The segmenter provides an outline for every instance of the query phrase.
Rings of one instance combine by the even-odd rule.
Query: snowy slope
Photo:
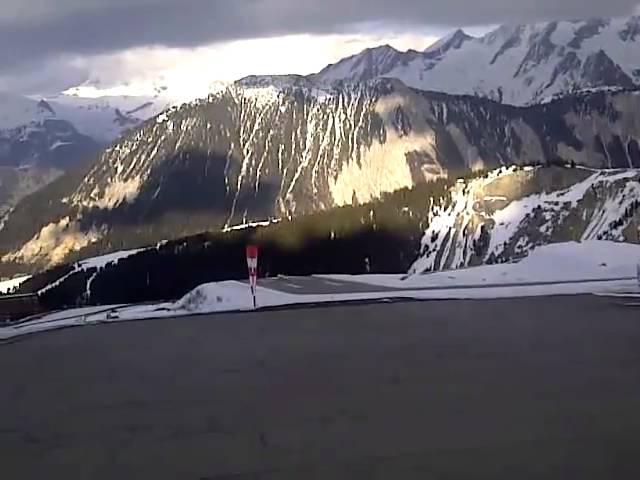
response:
[[[392,288],[444,288],[479,287],[486,288],[491,285],[512,285],[528,283],[576,282],[623,279],[636,277],[636,266],[640,259],[640,245],[636,244],[606,241],[588,240],[590,241],[558,243],[542,246],[532,251],[530,255],[519,261],[505,264],[487,265],[425,274],[417,273],[410,275],[324,275],[320,277],[345,281],[357,281]]]
[[[640,170],[634,169],[607,171],[595,171],[584,169],[511,168],[498,170],[482,178],[460,183],[451,193],[451,198],[445,207],[434,210],[432,220],[422,242],[421,255],[412,268],[410,273],[418,273],[460,268],[488,263],[504,263],[525,257],[537,247],[551,243],[569,241],[610,240],[614,241],[637,240],[636,227],[640,218]]]
[[[460,31],[456,31],[422,52],[399,52],[388,46],[368,50],[326,68],[312,78],[322,82],[333,82],[339,80],[365,80],[378,77],[396,77],[411,87],[457,94],[474,94],[517,105],[536,103],[547,97],[585,88],[606,86],[631,87],[640,83],[640,16],[625,18],[552,22],[527,25],[502,26],[480,38],[473,38]]]
[[[88,280],[86,286],[86,292],[87,298],[91,293],[91,284],[99,272],[108,266],[112,265],[116,265],[119,261],[135,255],[145,250],[143,249],[132,249],[134,250],[120,251],[105,255],[90,258],[73,264],[71,270],[66,274],[38,291],[39,294],[43,294],[61,284],[68,278],[79,272],[92,272],[92,276]]]
[[[291,294],[257,286],[258,308],[351,301],[384,301],[392,299],[442,300],[447,299],[481,299],[583,294],[615,294],[637,290],[635,263],[628,260],[640,258],[640,246],[607,242],[585,242],[558,244],[541,248],[520,263],[479,267],[460,271],[413,276],[403,279],[396,275],[322,276],[328,279],[361,283],[358,293],[308,294]],[[118,305],[82,308],[53,313],[24,323],[0,328],[0,340],[63,328],[146,319],[172,318],[219,312],[250,311],[254,309],[247,284],[233,281],[202,284],[176,302],[141,305]],[[366,284],[378,286],[367,292]],[[389,287],[389,291],[379,291],[380,286]]]
[[[403,62],[410,62],[418,60],[424,57],[421,53],[413,51],[407,52],[400,52],[388,45],[384,45],[379,47],[367,49],[360,53],[351,57],[344,59],[337,63],[327,67],[317,75],[310,76],[310,79],[321,83],[330,83],[338,81],[360,82],[382,77],[393,77],[392,73],[399,64]]]
[[[30,278],[29,276],[21,276],[6,280],[0,281],[0,294],[6,294],[10,292],[18,287]]]

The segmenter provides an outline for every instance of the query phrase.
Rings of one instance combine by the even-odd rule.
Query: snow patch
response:
[[[483,266],[440,272],[408,275],[363,275],[359,276],[339,275],[332,275],[327,278],[356,281],[393,288],[428,288],[433,287],[442,288],[467,286],[471,288],[498,285],[550,282],[570,282],[591,280],[596,281],[613,281],[636,276],[636,265],[640,258],[640,245],[607,241],[586,241],[561,243],[542,246],[535,250],[527,257],[518,262],[505,264]]]
[[[68,142],[60,141],[59,140],[55,142],[48,148],[52,151],[55,150],[63,146],[70,145],[74,144],[72,142]]]
[[[0,281],[0,293],[5,294],[20,286],[23,283],[28,280],[32,276],[20,276],[8,280]]]
[[[263,108],[277,102],[281,94],[281,90],[274,86],[267,86],[263,87],[252,87],[243,89],[242,94],[244,97],[250,100],[259,108]]]
[[[204,311],[235,310],[236,309],[240,310],[253,308],[251,296],[248,293],[248,286],[238,282],[230,281],[201,285],[186,295],[180,300],[171,306],[170,310],[196,313]]]
[[[117,264],[119,261],[146,250],[147,249],[142,248],[140,249],[136,249],[120,251],[96,257],[94,257],[78,262],[78,266],[83,269],[87,269],[96,268],[101,269],[111,264]]]
[[[278,223],[282,220],[279,219],[274,219],[272,220],[268,220],[255,222],[251,222],[237,225],[228,226],[223,229],[223,232],[238,231],[244,230],[250,228],[260,227],[264,227],[269,226],[273,224]]]

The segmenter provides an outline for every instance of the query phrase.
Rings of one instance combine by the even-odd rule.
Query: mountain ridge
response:
[[[334,82],[363,82],[385,77],[398,79],[410,87],[453,94],[482,96],[504,103],[522,106],[539,103],[558,96],[586,89],[610,87],[633,88],[640,84],[640,15],[623,18],[544,22],[535,24],[503,25],[479,37],[470,36],[462,29],[455,30],[421,51],[411,50],[403,52],[386,45],[371,48],[327,66],[317,73],[309,75],[252,75],[236,83],[280,87],[285,83],[321,89]],[[118,139],[127,131],[138,126],[169,108],[194,100],[194,96],[175,87],[169,88],[161,82],[103,89],[99,80],[94,80],[59,94],[35,99],[0,92],[0,134],[51,118],[67,121],[81,134],[91,137],[98,144],[108,144]],[[210,82],[210,93],[228,88],[225,83]]]
[[[480,37],[471,37],[459,28],[422,52],[387,50],[378,58],[371,54],[377,49],[369,49],[327,67],[311,77],[318,81],[329,83],[336,81],[364,81],[382,76],[400,79],[413,88],[441,91],[453,94],[473,94],[516,105],[534,104],[547,97],[580,89],[607,86],[631,87],[640,84],[640,59],[636,53],[640,46],[640,15],[622,18],[547,22],[535,24],[503,25]]]
[[[60,262],[71,252],[98,242],[130,248],[226,226],[301,215],[338,206],[369,202],[382,194],[455,173],[514,164],[571,162],[595,168],[629,168],[639,166],[640,91],[599,91],[565,97],[542,105],[515,107],[472,96],[457,96],[411,89],[398,80],[382,79],[367,83],[341,84],[324,89],[295,86],[285,83],[280,87],[235,85],[199,101],[177,107],[145,123],[104,152],[82,176],[65,178],[35,198],[49,206],[42,210],[32,198],[22,202],[9,217],[0,234],[0,251],[3,261],[48,264]]]

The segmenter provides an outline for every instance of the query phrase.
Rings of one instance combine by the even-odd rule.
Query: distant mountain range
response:
[[[255,221],[301,215],[338,206],[369,202],[382,194],[455,173],[514,164],[572,163],[592,168],[627,168],[640,167],[640,18],[560,22],[499,28],[478,39],[458,30],[423,51],[399,52],[387,46],[368,50],[309,76],[252,76],[216,89],[209,97],[179,105],[172,93],[156,87],[145,97],[83,98],[81,88],[45,101],[0,95],[0,163],[15,169],[35,166],[43,171],[68,169],[90,155],[100,143],[113,142],[90,163],[60,178],[10,208],[4,207],[0,235],[0,263],[43,267],[61,262],[74,253],[98,244],[105,252]],[[53,175],[39,175],[44,184],[54,179]],[[4,198],[23,197],[9,192]]]
[[[38,190],[62,174],[68,169],[90,161],[103,145],[89,136],[79,133],[72,122],[58,118],[54,108],[47,102],[43,100],[39,102],[4,95],[0,97],[5,107],[10,106],[14,109],[0,110],[0,123],[6,128],[0,129],[0,228],[3,224],[6,214],[24,197]],[[27,122],[14,127],[11,122],[25,121]]]
[[[552,97],[584,89],[601,88],[632,88],[640,83],[640,17],[551,22],[528,25],[501,26],[478,39],[458,29],[422,51],[400,52],[389,46],[372,48],[328,66],[317,74],[306,76],[268,76],[250,77],[239,82],[243,85],[279,87],[282,82],[310,87],[315,85],[324,88],[335,82],[362,82],[382,78],[396,78],[412,88],[455,94],[479,96],[514,105],[527,105],[544,101]],[[103,90],[111,96],[100,96],[100,84],[96,81],[41,100],[8,93],[0,93],[0,139],[16,138],[16,132],[51,119],[68,122],[79,134],[90,137],[98,144],[109,144],[123,134],[167,109],[195,99],[193,93],[171,90],[157,82],[137,88],[120,88],[126,95],[113,95],[110,90]],[[32,163],[32,158],[14,154],[10,164]],[[224,83],[211,81],[212,93],[225,88]],[[42,153],[57,143],[41,146]],[[43,153],[35,156],[46,159],[47,155]],[[75,158],[72,154],[67,164],[71,164]]]
[[[159,113],[171,104],[164,99],[155,98],[123,97],[83,98],[70,95],[60,95],[50,100],[38,100],[18,95],[0,93],[0,225],[4,216],[20,199],[44,186],[65,171],[94,160],[95,154],[127,131],[140,125],[144,119]]]
[[[68,94],[61,94],[46,99],[36,99],[8,93],[0,93],[0,134],[23,128],[28,125],[39,124],[47,120],[54,120],[70,123],[78,133],[93,138],[97,143],[107,144],[118,138],[121,134],[137,126],[148,118],[156,115],[172,105],[170,100],[159,96],[153,97],[132,97],[128,96],[114,97],[86,98]]]
[[[371,49],[327,67],[312,78],[319,82],[348,81],[363,81],[383,77],[398,78],[410,87],[456,94],[472,94],[515,105],[524,105],[537,103],[553,96],[587,88],[608,87],[630,88],[640,83],[640,15],[627,18],[553,22],[528,25],[502,26],[479,38],[471,37],[459,29],[423,51],[400,52],[387,45]]]

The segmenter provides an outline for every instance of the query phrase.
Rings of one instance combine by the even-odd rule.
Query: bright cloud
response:
[[[206,95],[215,81],[233,81],[252,74],[308,74],[317,72],[327,65],[371,47],[387,43],[400,50],[424,49],[438,38],[434,35],[406,34],[384,35],[346,34],[324,35],[293,35],[261,39],[244,40],[189,49],[150,47],[138,48],[115,54],[76,58],[69,61],[75,71],[82,70],[87,72],[88,80],[83,88],[75,90],[82,96],[119,95],[145,95],[156,86],[166,86],[174,96],[189,98]]]

